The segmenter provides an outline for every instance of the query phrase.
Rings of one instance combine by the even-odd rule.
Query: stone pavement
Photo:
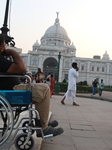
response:
[[[94,96],[91,96],[91,93],[84,93],[80,94],[82,93],[77,93],[77,97],[90,98],[97,99],[101,100],[108,101],[112,102],[112,92],[103,91],[102,96],[101,98],[97,92]],[[63,93],[62,94],[63,96]]]
[[[61,135],[54,137],[51,139],[47,139],[42,142],[41,149],[39,150],[112,150],[112,103],[108,101],[111,100],[112,93],[110,92],[103,92],[103,100],[100,100],[100,99],[97,93],[92,99],[90,94],[77,94],[77,96],[83,96],[81,97],[77,97],[77,103],[81,105],[79,106],[73,106],[71,101],[70,100],[66,102],[66,105],[63,105],[59,102],[62,98],[61,94],[60,96],[53,95],[51,99],[51,107],[52,115],[51,120],[55,119],[59,121],[59,126],[63,127],[64,131],[65,132]]]
[[[0,146],[0,150],[16,150],[15,143],[14,145],[15,141],[16,135],[14,135],[16,130],[14,130],[12,134],[8,140],[3,144]],[[40,150],[42,142],[42,138],[37,138],[36,135],[36,131],[32,136],[34,140],[34,145],[33,150]],[[20,119],[26,117],[28,117],[28,111],[23,111],[25,112],[22,112],[19,118]],[[18,131],[17,135],[19,135],[24,132],[21,130],[19,131]],[[50,110],[49,115],[49,121],[52,114],[52,112]],[[27,120],[24,120],[23,120],[22,124],[23,122]],[[22,127],[22,125],[21,123],[20,127]],[[13,136],[13,138],[15,139],[11,140]]]
[[[13,136],[14,137],[17,137],[13,134],[15,134],[15,129],[12,134],[8,140],[2,145],[0,146],[0,150],[16,150],[16,148],[14,144],[13,144],[15,141],[15,139],[11,140]],[[33,136],[35,144],[33,149],[36,150],[40,150],[40,149],[42,142],[42,138],[37,138],[35,133],[34,132]],[[22,112],[19,118],[20,119],[21,118],[28,117],[28,111],[24,111],[26,112]],[[19,135],[24,132],[21,130],[19,131],[18,131],[17,135]],[[20,125],[21,127],[23,126],[21,125]],[[26,121],[25,119],[24,121]],[[51,112],[50,113],[51,115]]]
[[[91,98],[91,94],[84,94],[77,93],[77,103],[81,105],[79,106],[73,106],[71,101],[70,100],[66,102],[66,105],[62,105],[60,102],[64,93],[60,93],[60,95],[53,95],[51,99],[51,104],[50,109],[52,113],[51,120],[58,120],[60,128],[61,127],[63,127],[64,131],[65,132],[61,135],[51,138],[43,140],[41,138],[39,139],[33,135],[35,142],[35,146],[33,150],[112,150],[112,102],[111,104],[112,98],[112,92],[104,92],[103,90],[102,101],[98,94],[97,94]],[[5,148],[5,146],[0,146],[0,150],[8,150],[7,147],[7,143]],[[15,146],[11,146],[10,150],[15,150]]]

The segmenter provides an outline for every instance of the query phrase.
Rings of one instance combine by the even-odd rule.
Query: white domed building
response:
[[[68,77],[68,71],[71,67],[72,62],[76,61],[79,67],[79,77],[77,81],[78,82],[83,81],[87,81],[88,84],[91,85],[93,80],[96,78],[100,81],[102,78],[106,86],[107,85],[112,85],[112,60],[109,59],[109,56],[106,51],[102,58],[102,60],[100,56],[96,56],[96,55],[92,58],[84,58],[76,57],[76,48],[74,44],[71,41],[65,29],[61,26],[60,27],[60,22],[58,16],[58,12],[57,14],[57,18],[55,19],[55,23],[47,29],[45,33],[42,37],[40,41],[40,45],[37,40],[32,46],[32,50],[30,52],[29,50],[27,54],[21,54],[22,57],[26,65],[28,71],[32,72],[34,74],[36,73],[38,68],[40,68],[44,72],[45,76],[47,76],[49,72],[54,75],[55,78],[57,78],[58,66],[58,58],[60,53],[61,55],[60,63],[59,76],[59,81],[62,82],[65,78],[67,81]]]

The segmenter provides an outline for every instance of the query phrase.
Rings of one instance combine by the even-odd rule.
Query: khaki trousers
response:
[[[47,128],[48,126],[48,118],[49,114],[50,100],[50,91],[48,85],[43,83],[31,83],[32,99],[32,100],[35,104],[35,108],[39,113],[40,117],[40,121],[43,129]],[[15,86],[14,85],[14,90],[28,90],[28,84],[20,84]]]

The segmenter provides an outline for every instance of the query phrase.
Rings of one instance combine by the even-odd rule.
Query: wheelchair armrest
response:
[[[6,73],[0,73],[0,77],[24,77],[26,75],[24,74],[18,74]]]
[[[26,75],[23,73],[4,73],[0,72],[0,75]]]
[[[6,73],[0,73],[0,77],[12,77],[21,78],[19,77],[27,78],[29,82],[30,83],[31,83],[31,79],[30,76],[29,76],[26,74],[18,74]]]

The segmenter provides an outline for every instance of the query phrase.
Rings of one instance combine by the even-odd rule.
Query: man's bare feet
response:
[[[65,97],[63,97],[63,99],[61,101],[62,104],[65,105],[64,101],[65,99]]]
[[[61,100],[61,102],[64,106],[65,105],[64,100]]]
[[[73,105],[76,106],[80,106],[80,105],[74,102],[73,101]]]

